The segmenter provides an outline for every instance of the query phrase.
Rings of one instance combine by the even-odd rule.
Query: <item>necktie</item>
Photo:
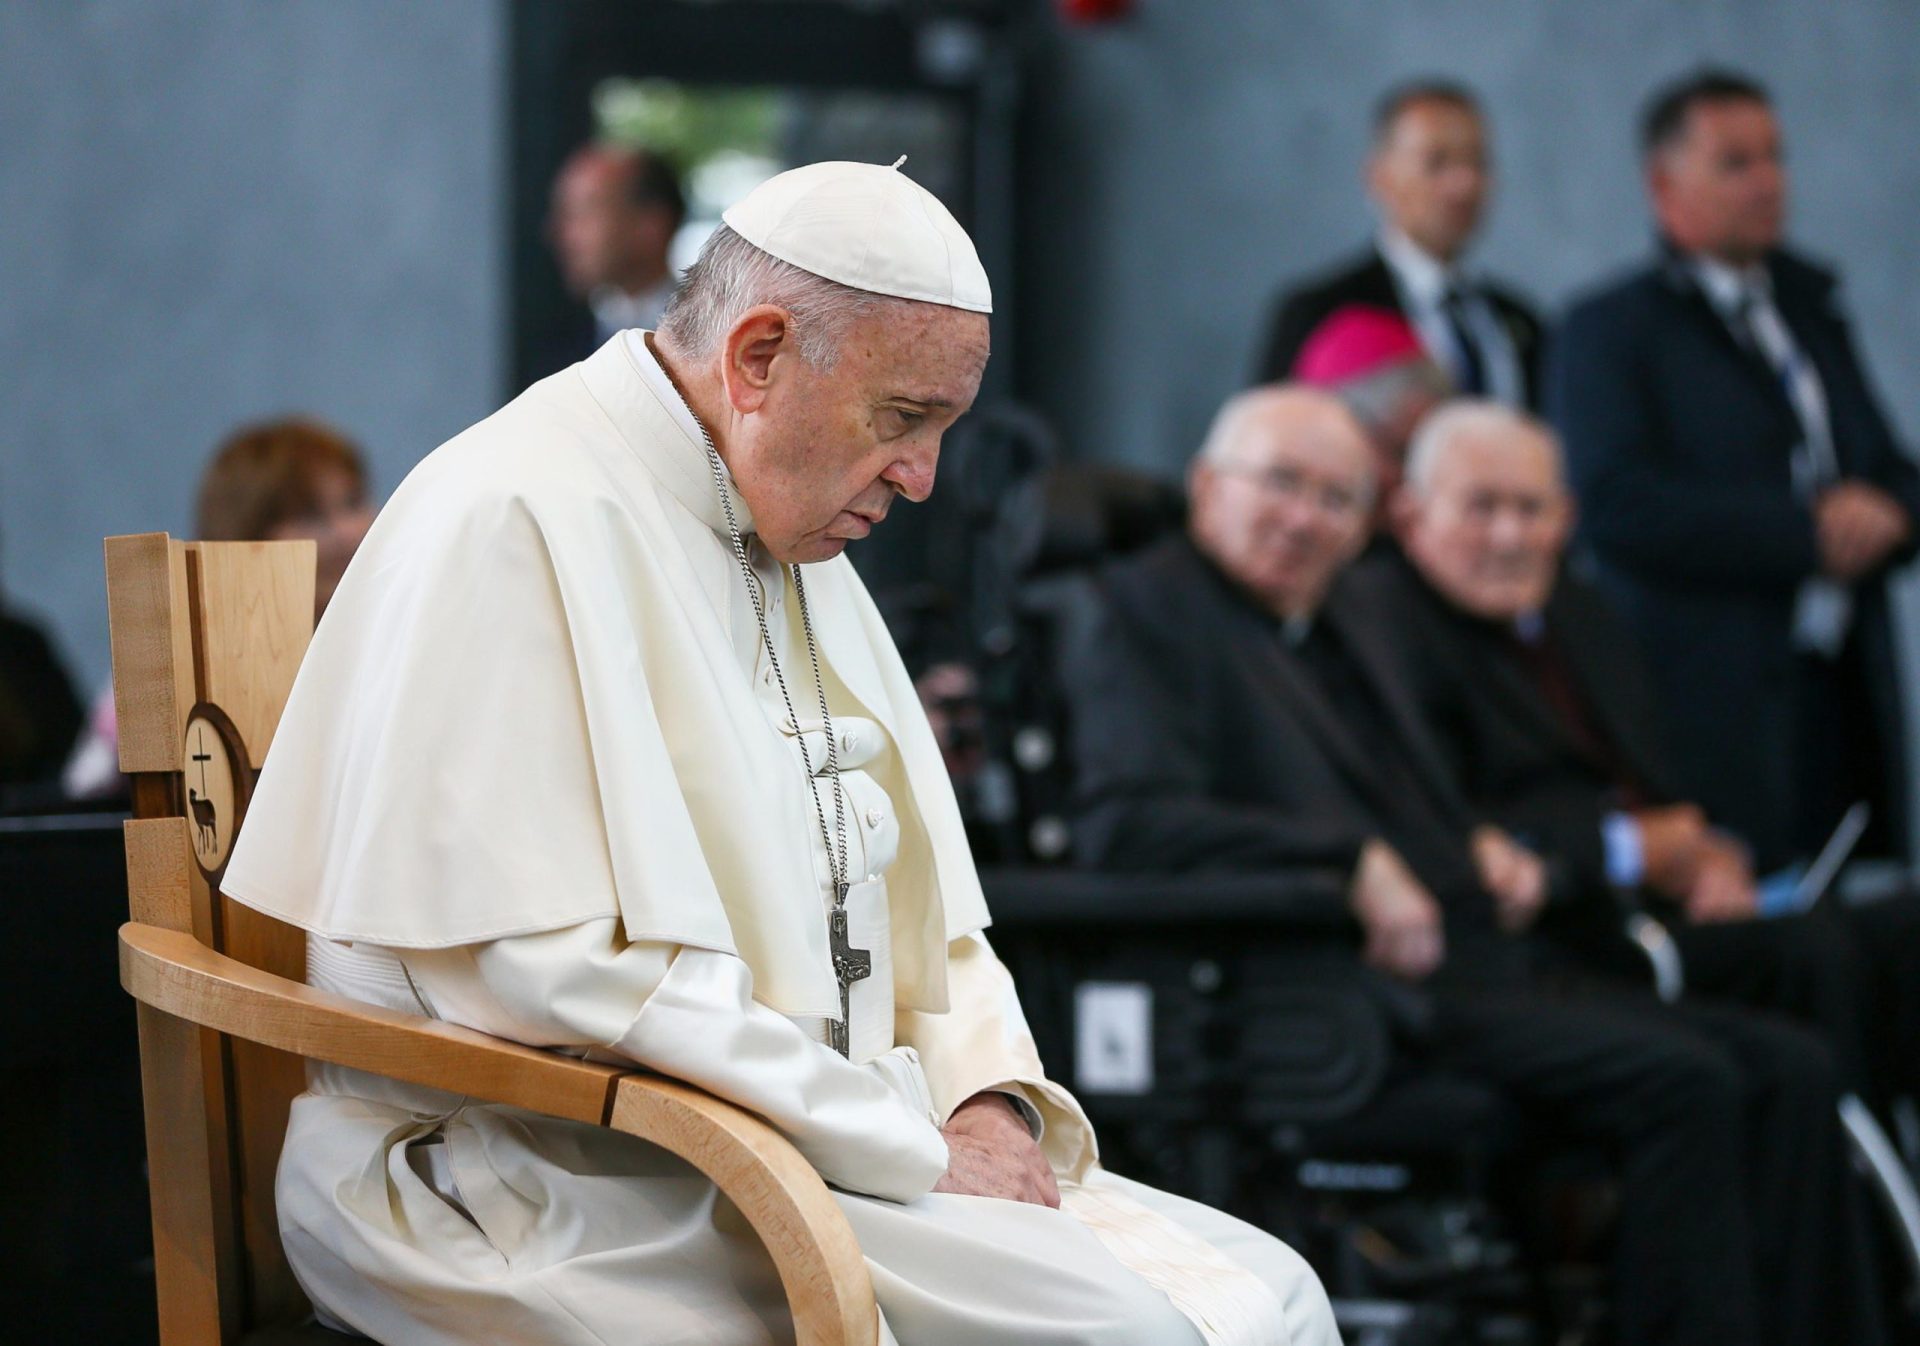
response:
[[[1736,336],[1762,357],[1780,383],[1802,431],[1802,443],[1796,451],[1793,466],[1799,492],[1809,499],[1839,478],[1839,467],[1829,425],[1823,387],[1815,369],[1800,349],[1765,287],[1757,282],[1745,285],[1730,320]],[[1846,586],[1818,575],[1803,582],[1798,592],[1793,622],[1794,646],[1829,660],[1839,655],[1851,626],[1853,600]]]
[[[1731,319],[1737,338],[1761,356],[1776,377],[1802,429],[1804,461],[1796,466],[1804,476],[1803,489],[1814,490],[1833,482],[1840,473],[1828,423],[1824,392],[1815,369],[1799,348],[1778,309],[1762,286],[1750,284],[1743,287]]]
[[[1456,382],[1458,393],[1467,396],[1482,396],[1488,391],[1487,371],[1484,352],[1473,333],[1465,305],[1467,300],[1459,287],[1450,285],[1442,297],[1441,306],[1459,357]]]

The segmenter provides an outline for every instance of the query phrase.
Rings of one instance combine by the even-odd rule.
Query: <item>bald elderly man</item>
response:
[[[1418,434],[1394,518],[1405,556],[1369,562],[1360,585],[1395,615],[1387,627],[1405,642],[1409,681],[1472,801],[1550,857],[1553,925],[1589,961],[1617,945],[1617,890],[1632,892],[1667,921],[1684,958],[1688,989],[1790,1013],[1820,1026],[1843,1065],[1846,1084],[1876,1102],[1916,1091],[1920,1076],[1920,903],[1903,897],[1859,908],[1827,903],[1809,915],[1763,920],[1750,850],[1679,787],[1645,651],[1595,587],[1561,565],[1574,515],[1557,439],[1544,424],[1493,404],[1462,402],[1429,418]]]
[[[1595,1141],[1616,1159],[1621,1198],[1614,1281],[1618,1340],[1625,1344],[1877,1341],[1877,1326],[1838,1302],[1854,1244],[1844,1238],[1784,1256],[1794,1230],[1831,1230],[1848,1199],[1830,1054],[1808,1033],[1714,1006],[1671,1010],[1623,990],[1551,988],[1536,976],[1542,950],[1532,931],[1546,895],[1544,866],[1463,797],[1398,668],[1396,650],[1341,575],[1366,544],[1374,483],[1370,444],[1350,413],[1328,393],[1285,387],[1243,393],[1223,407],[1190,471],[1190,531],[1108,571],[1104,628],[1073,669],[1082,859],[1111,868],[1164,872],[1337,866],[1350,874],[1349,903],[1366,936],[1361,960],[1404,981],[1427,1007],[1428,1031],[1409,1048],[1417,1062],[1459,1072],[1498,1089],[1547,1132]]]
[[[646,1066],[752,1109],[785,1134],[835,1190],[872,1271],[882,1342],[911,1346],[1331,1346],[1337,1337],[1320,1283],[1293,1252],[1246,1224],[1104,1172],[1080,1105],[1042,1070],[1010,979],[982,933],[989,920],[940,753],[894,647],[844,552],[904,500],[929,495],[943,434],[974,400],[988,355],[989,284],[968,237],[937,200],[892,168],[823,163],[776,176],[728,211],[655,333],[627,331],[429,455],[392,497],[345,577],[304,661],[223,886],[229,894],[309,931],[308,979],[336,992],[559,1051]],[[764,1346],[794,1339],[773,1265],[736,1210],[681,1160],[631,1137],[321,1066],[293,1107],[276,1192],[288,1260],[323,1318],[395,1346],[514,1341],[552,1346]]]

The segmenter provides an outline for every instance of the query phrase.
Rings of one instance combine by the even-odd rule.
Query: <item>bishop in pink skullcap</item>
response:
[[[1335,310],[1308,335],[1290,373],[1293,380],[1333,391],[1349,407],[1367,431],[1374,448],[1380,488],[1375,498],[1382,512],[1401,479],[1407,445],[1418,422],[1453,391],[1443,370],[1427,353],[1412,325],[1400,314],[1379,306],[1349,305]]]
[[[1404,317],[1385,308],[1363,305],[1350,305],[1335,310],[1307,337],[1291,371],[1294,379],[1319,387],[1335,387],[1385,368],[1427,357],[1416,332]]]

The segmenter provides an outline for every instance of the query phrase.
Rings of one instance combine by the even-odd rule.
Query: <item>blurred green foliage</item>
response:
[[[781,90],[769,88],[702,88],[664,80],[615,78],[604,81],[594,90],[593,105],[600,136],[617,144],[640,146],[663,155],[683,173],[691,173],[716,155],[724,152],[771,156],[777,151],[781,128],[783,101]]]

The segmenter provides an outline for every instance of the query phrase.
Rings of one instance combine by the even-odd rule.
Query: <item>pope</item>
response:
[[[968,237],[940,202],[894,167],[824,162],[775,176],[726,213],[654,333],[629,329],[430,454],[392,496],[339,587],[301,669],[224,883],[231,896],[308,931],[308,980],[334,992],[594,1060],[634,1062],[748,1107],[782,1131],[829,1183],[864,1248],[887,1341],[917,1346],[1336,1343],[1325,1292],[1297,1255],[1251,1226],[1104,1171],[1081,1107],[1043,1072],[1009,976],[986,940],[987,912],[937,746],[895,649],[843,550],[906,500],[928,496],[943,433],[973,403],[988,355],[989,282]],[[637,1138],[318,1065],[291,1115],[276,1191],[287,1256],[323,1321],[390,1343],[774,1343],[793,1339],[776,1274],[744,1220],[694,1169]]]

